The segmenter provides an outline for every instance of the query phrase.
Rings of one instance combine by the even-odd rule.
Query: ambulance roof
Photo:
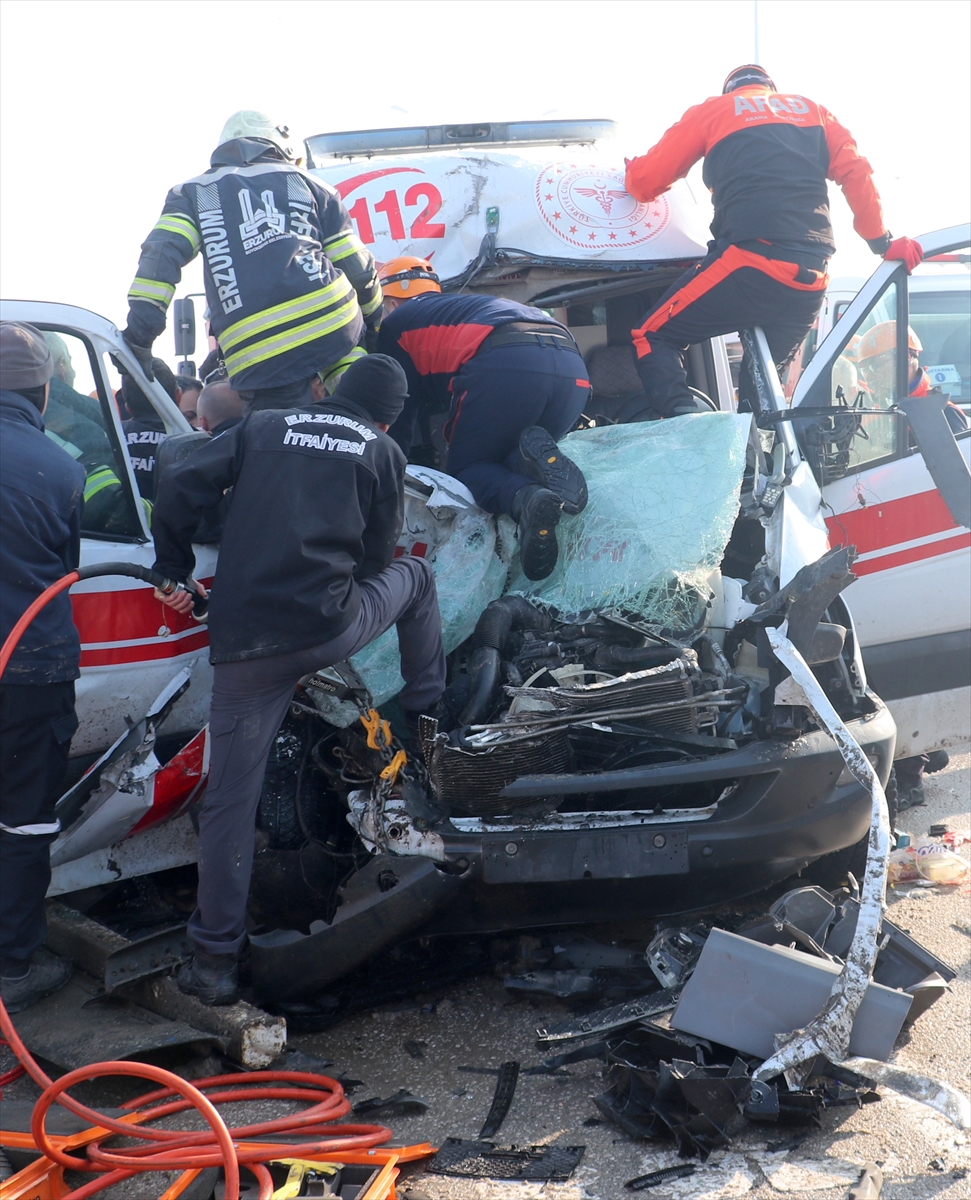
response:
[[[375,149],[350,161],[324,149],[324,139],[337,134],[308,139],[311,155],[312,173],[335,188],[347,206],[362,239],[380,263],[402,254],[430,258],[443,282],[460,278],[494,249],[498,263],[612,271],[649,264],[694,260],[705,255],[708,215],[683,181],[652,203],[639,203],[625,191],[623,153],[612,140],[595,144],[510,146],[508,139],[501,149],[471,147],[427,152]]]

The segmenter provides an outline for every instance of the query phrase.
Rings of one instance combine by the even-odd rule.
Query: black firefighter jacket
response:
[[[195,566],[191,543],[202,513],[218,506],[226,489],[233,488],[222,536],[209,611],[211,659],[213,663],[263,657],[309,648],[339,635],[354,621],[361,603],[357,583],[391,563],[403,520],[405,456],[389,436],[375,428],[365,410],[349,402],[332,400],[291,410],[262,410],[253,413],[162,475],[153,515],[157,571],[183,581]]]
[[[327,371],[357,349],[366,324],[376,327],[380,323],[381,295],[373,259],[358,238],[344,205],[332,187],[285,161],[281,151],[263,140],[240,138],[216,148],[208,172],[170,189],[158,222],[144,241],[136,275],[129,291],[128,329],[135,341],[148,347],[165,327],[165,316],[185,265],[201,252],[212,332],[217,339],[234,388],[246,390],[281,387]]]
[[[34,405],[18,393],[0,390],[0,456],[3,464],[0,487],[0,636],[4,641],[27,608],[47,587],[78,566],[80,549],[80,518],[86,470],[44,434],[43,417]],[[25,632],[4,673],[3,684],[44,684],[74,680],[79,676],[80,644],[68,592],[64,590],[43,608]]]

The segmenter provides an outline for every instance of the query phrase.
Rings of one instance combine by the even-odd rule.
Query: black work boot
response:
[[[196,946],[190,962],[184,963],[177,972],[176,981],[180,991],[186,994],[196,996],[204,1005],[211,1006],[230,1005],[239,999],[238,978],[238,963],[236,954],[213,955]]]
[[[0,995],[9,1014],[20,1012],[65,987],[73,975],[74,965],[70,960],[46,953],[41,959],[24,964],[9,964],[4,967],[0,982]]]
[[[549,432],[541,427],[535,426],[524,430],[520,436],[518,471],[561,498],[563,512],[573,515],[580,513],[586,507],[588,496],[586,481],[580,469],[563,453]]]
[[[540,580],[549,576],[555,567],[558,556],[558,546],[556,538],[556,527],[561,519],[562,499],[552,491],[537,484],[531,484],[521,489],[514,497],[511,514],[519,526],[520,553],[522,569],[526,577],[531,580]]]

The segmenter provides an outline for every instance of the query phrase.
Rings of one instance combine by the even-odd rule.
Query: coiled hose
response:
[[[393,1133],[387,1126],[330,1124],[349,1113],[350,1105],[339,1082],[326,1076],[287,1071],[266,1071],[216,1076],[190,1083],[170,1071],[146,1063],[111,1061],[89,1064],[52,1081],[26,1048],[0,998],[0,1031],[26,1072],[43,1090],[32,1113],[31,1134],[41,1154],[64,1168],[97,1174],[97,1178],[70,1192],[65,1200],[83,1200],[133,1175],[153,1170],[194,1172],[206,1167],[223,1166],[226,1200],[239,1200],[239,1166],[244,1165],[260,1182],[259,1200],[270,1199],[274,1184],[265,1163],[271,1159],[328,1155],[368,1149],[388,1141]],[[126,575],[170,593],[187,588],[147,568],[131,563],[102,563],[72,571],[44,591],[26,610],[0,649],[0,677],[28,625],[51,599],[79,580],[108,575]],[[132,1115],[118,1119],[105,1116],[74,1099],[66,1089],[82,1081],[107,1075],[134,1076],[162,1086],[123,1105]],[[55,1102],[110,1135],[91,1141],[83,1158],[66,1153],[53,1144],[45,1129],[46,1114]],[[272,1099],[311,1102],[302,1112],[229,1129],[215,1106],[225,1103]],[[149,1121],[194,1108],[205,1119],[209,1130],[189,1131],[143,1128]],[[243,1139],[261,1139],[280,1134],[307,1136],[306,1143],[234,1144]],[[104,1142],[116,1134],[132,1137],[137,1128],[146,1141],[121,1149],[106,1149]],[[207,600],[195,592],[193,614],[200,619],[206,611]]]

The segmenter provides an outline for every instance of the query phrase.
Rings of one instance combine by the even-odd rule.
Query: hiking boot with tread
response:
[[[587,504],[588,496],[587,484],[582,473],[575,463],[565,455],[548,431],[537,425],[524,430],[520,436],[519,445],[519,468],[520,472],[557,496],[562,501],[562,510],[571,516],[583,511]]]
[[[556,529],[561,517],[563,504],[560,497],[548,489],[532,484],[517,494],[517,500],[522,496],[515,515],[519,528],[521,567],[527,579],[540,580],[548,577],[555,567],[558,556]]]

